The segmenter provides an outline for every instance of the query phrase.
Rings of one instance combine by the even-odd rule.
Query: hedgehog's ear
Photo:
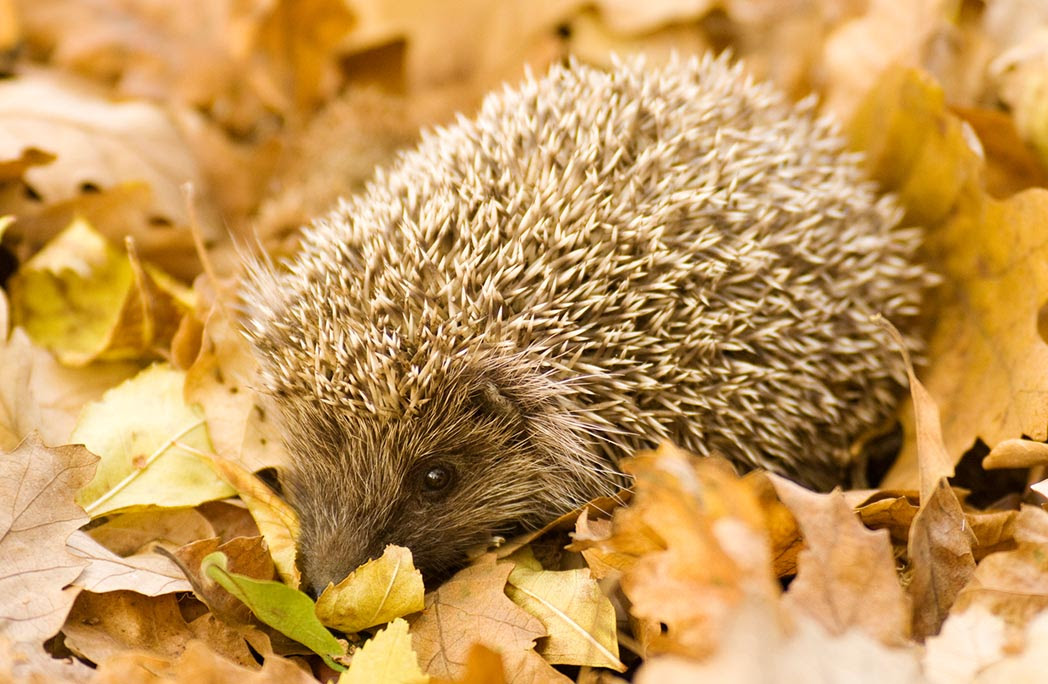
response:
[[[519,423],[523,418],[521,409],[517,402],[499,385],[497,381],[489,377],[482,377],[478,385],[470,395],[470,401],[477,409],[485,414],[502,420],[508,423]]]

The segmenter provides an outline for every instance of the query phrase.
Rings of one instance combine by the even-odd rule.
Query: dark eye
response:
[[[448,489],[452,484],[454,480],[454,473],[452,468],[446,465],[440,464],[427,469],[422,476],[422,485],[424,490],[428,493],[433,494],[442,492]]]

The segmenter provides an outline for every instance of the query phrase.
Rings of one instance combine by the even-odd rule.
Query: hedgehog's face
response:
[[[290,499],[300,516],[299,562],[306,588],[318,593],[330,582],[337,583],[360,564],[381,554],[387,543],[411,548],[415,562],[429,581],[440,579],[464,562],[467,549],[488,544],[495,535],[506,535],[543,523],[607,489],[610,480],[565,411],[521,385],[479,375],[464,386],[461,376],[410,417],[381,418],[374,415],[337,415],[331,407],[312,407],[304,401],[282,405],[293,462],[285,480]]]

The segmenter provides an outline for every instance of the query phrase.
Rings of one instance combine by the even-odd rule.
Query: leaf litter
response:
[[[188,4],[0,2],[0,41],[7,78],[0,89],[0,205],[4,267],[0,375],[0,678],[21,681],[554,682],[799,681],[1002,682],[1041,677],[1048,646],[1048,482],[1044,244],[1048,244],[1046,56],[1048,15],[1025,0],[956,4],[939,0],[846,4],[820,0],[789,14],[776,2],[551,3],[540,12],[515,15],[514,4],[327,1]],[[294,552],[299,523],[271,474],[287,462],[276,423],[255,391],[254,362],[236,326],[235,267],[246,244],[284,255],[295,247],[295,226],[360,183],[423,125],[442,123],[528,64],[537,71],[568,53],[602,64],[611,50],[661,55],[726,46],[795,98],[814,90],[841,121],[876,182],[899,198],[907,221],[928,231],[924,256],[941,279],[922,315],[929,345],[910,377],[912,398],[899,409],[904,447],[877,488],[816,494],[765,472],[740,475],[719,458],[698,459],[667,444],[622,464],[635,478],[630,495],[598,503],[479,557],[440,586],[424,587],[407,550],[393,547],[314,599],[299,591]],[[202,278],[189,231],[193,215],[213,269]],[[196,188],[189,208],[180,188],[188,180]]]

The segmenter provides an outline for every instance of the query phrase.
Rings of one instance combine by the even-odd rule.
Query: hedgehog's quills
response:
[[[247,292],[247,332],[257,350],[263,381],[283,419],[293,463],[285,483],[301,519],[300,566],[317,591],[393,543],[411,548],[418,566],[432,578],[460,564],[465,547],[535,525],[616,486],[615,459],[666,438],[701,455],[716,451],[745,466],[761,466],[824,489],[839,480],[847,463],[849,440],[890,413],[903,375],[898,352],[869,317],[877,311],[898,322],[915,315],[926,272],[912,261],[920,232],[894,227],[899,214],[889,199],[878,199],[828,122],[813,117],[810,104],[791,105],[766,84],[753,84],[725,60],[706,58],[655,69],[630,61],[605,72],[573,64],[488,97],[477,117],[430,133],[367,187],[306,231],[302,253],[280,274],[255,264]]]

